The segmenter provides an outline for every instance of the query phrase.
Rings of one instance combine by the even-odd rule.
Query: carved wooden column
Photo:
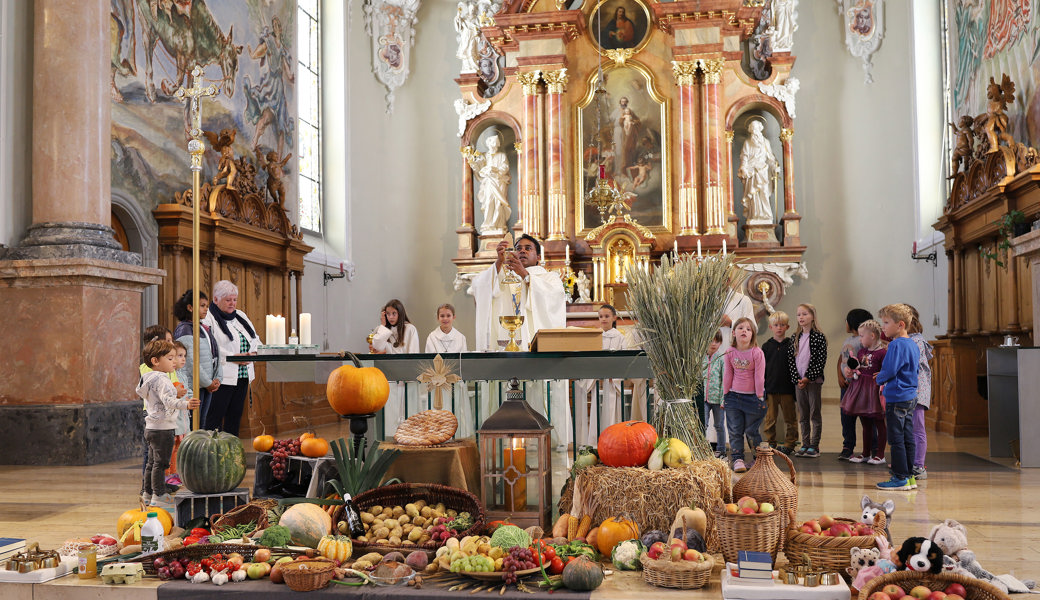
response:
[[[697,183],[695,117],[695,100],[693,87],[697,65],[697,61],[672,61],[673,72],[679,91],[680,170],[679,193],[679,222],[678,235],[699,235],[699,229],[697,203]]]
[[[953,319],[955,322],[954,335],[959,336],[965,334],[965,328],[964,299],[961,290],[964,290],[964,265],[963,252],[959,249],[954,249],[954,256],[953,267],[955,286],[951,290],[953,309]]]
[[[793,144],[794,129],[784,128],[779,135],[783,148],[784,170],[784,200],[785,212],[782,219],[783,225],[783,245],[788,246],[801,246],[799,222],[801,218],[796,209],[794,185]]]
[[[521,142],[522,153],[519,167],[521,178],[519,215],[518,224],[522,231],[540,237],[541,209],[540,195],[539,152],[540,146],[538,136],[539,123],[538,100],[538,83],[541,76],[541,70],[517,73],[517,79],[523,90],[523,138]]]
[[[566,187],[564,179],[563,155],[563,121],[562,96],[568,80],[566,68],[543,73],[542,77],[547,86],[546,107],[547,152],[548,178],[547,184],[548,192],[548,240],[566,240],[566,224],[567,206]]]
[[[722,159],[721,154],[723,127],[721,122],[720,99],[721,74],[725,64],[724,58],[703,59],[699,61],[704,74],[705,99],[706,175],[706,192],[705,215],[706,234],[711,235],[725,234],[724,226],[726,218],[726,209],[721,174]]]

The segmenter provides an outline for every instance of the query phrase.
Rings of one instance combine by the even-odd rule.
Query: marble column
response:
[[[723,125],[721,121],[720,98],[721,76],[726,61],[721,58],[715,59],[703,59],[699,61],[704,74],[705,107],[706,167],[706,197],[705,210],[706,234],[711,235],[725,234],[724,226],[726,218],[725,193],[721,177],[722,165],[722,155]]]
[[[697,196],[697,177],[694,82],[698,61],[672,61],[673,72],[679,91],[679,117],[680,147],[679,167],[680,171],[679,186],[679,235],[699,235]]]
[[[726,144],[726,163],[727,167],[726,172],[726,217],[725,230],[727,238],[737,238],[737,233],[738,219],[735,212],[734,203],[733,176],[732,147],[735,136],[735,131],[728,128],[725,132]]]
[[[783,245],[788,246],[800,246],[800,224],[801,216],[797,213],[795,199],[793,153],[793,142],[794,130],[789,128],[783,128],[779,135],[783,149],[784,203],[785,211],[782,218],[783,226]]]
[[[563,94],[568,80],[566,68],[560,70],[543,72],[542,77],[547,87],[546,104],[547,172],[548,204],[548,240],[566,240],[566,226],[567,202],[563,163],[564,157],[564,112],[562,106]]]
[[[541,237],[541,211],[539,159],[540,146],[538,137],[539,123],[538,99],[539,93],[538,86],[541,75],[540,70],[517,73],[517,80],[522,85],[523,97],[523,127],[522,151],[519,168],[521,175],[519,218],[517,223],[523,232]]]

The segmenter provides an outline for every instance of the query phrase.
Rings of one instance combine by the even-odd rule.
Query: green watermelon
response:
[[[219,494],[235,489],[245,477],[246,467],[244,450],[240,438],[221,431],[195,430],[182,439],[177,455],[178,470],[183,483],[189,490],[198,494]]]

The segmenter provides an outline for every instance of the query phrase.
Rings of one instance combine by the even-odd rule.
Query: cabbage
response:
[[[624,541],[618,543],[614,548],[611,555],[612,561],[615,567],[620,570],[635,570],[639,569],[641,564],[639,559],[645,548],[638,538]]]
[[[495,547],[499,547],[507,550],[515,546],[526,547],[530,546],[532,542],[531,537],[522,529],[514,525],[504,525],[495,530],[491,537],[490,544]]]

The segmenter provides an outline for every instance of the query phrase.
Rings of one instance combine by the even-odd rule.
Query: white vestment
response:
[[[575,418],[577,422],[577,433],[576,444],[597,446],[599,433],[604,429],[620,421],[622,413],[621,398],[622,400],[622,379],[607,379],[601,381],[602,401],[594,396],[591,406],[588,401],[588,392],[595,389],[595,380],[583,379],[575,383]],[[616,329],[610,329],[602,333],[602,350],[622,350],[625,345],[625,335]]]
[[[458,422],[458,428],[454,437],[458,439],[472,436],[475,430],[471,398],[465,381],[459,381],[443,392],[444,410],[449,410],[456,415]],[[447,334],[438,327],[428,335],[425,344],[425,353],[439,354],[447,361],[451,361],[451,356],[469,351],[466,336],[453,327]],[[432,408],[432,391],[426,391],[427,405]]]
[[[648,383],[648,379],[631,379],[632,389],[632,395],[630,416],[630,420],[649,421],[652,413],[647,410]],[[623,349],[642,349],[642,340],[636,325],[628,328],[624,335],[624,344]]]
[[[390,328],[380,325],[377,329],[373,338],[372,345],[375,350],[390,354],[419,353],[419,340],[417,330],[411,323],[406,323],[404,327],[404,342],[399,346],[395,346],[397,339],[397,327]],[[384,408],[384,434],[388,437],[392,437],[400,424],[406,418],[405,409],[405,383],[391,381],[389,398]],[[416,414],[418,406],[418,398],[410,398],[409,405],[411,409],[407,411],[408,415]]]

